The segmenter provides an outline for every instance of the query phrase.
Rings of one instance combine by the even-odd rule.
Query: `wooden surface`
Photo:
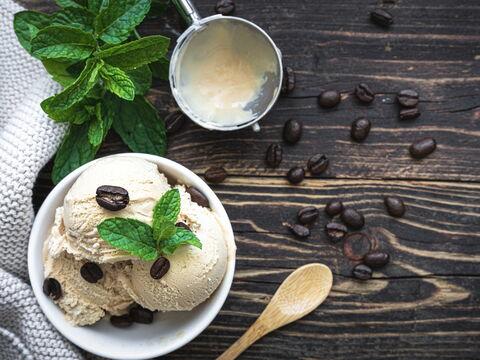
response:
[[[296,70],[298,87],[290,96],[281,98],[263,123],[261,133],[254,133],[248,129],[226,134],[206,131],[190,123],[177,135],[170,137],[168,157],[201,174],[211,165],[223,165],[231,175],[226,182],[213,188],[225,205],[234,226],[238,248],[237,271],[230,295],[220,314],[206,331],[188,345],[167,357],[171,359],[213,359],[237,339],[261,312],[283,279],[296,268],[310,262],[322,262],[330,266],[334,274],[334,285],[330,296],[319,309],[305,318],[261,339],[242,355],[242,359],[369,359],[480,359],[480,3],[476,0],[383,0],[395,17],[395,24],[387,31],[368,22],[368,12],[382,1],[341,0],[337,1],[261,0],[238,0],[237,15],[253,21],[266,29],[282,50],[285,63]],[[321,229],[327,220],[323,213],[307,241],[293,239],[281,222],[293,221],[297,209],[308,204],[322,207],[329,199],[340,198],[366,215],[366,228],[378,238],[379,247],[389,250],[393,260],[390,265],[374,274],[374,279],[362,283],[351,278],[352,263],[342,255],[341,246],[330,244]],[[277,170],[266,169],[263,155],[269,143],[281,141],[282,124],[291,116],[305,123],[304,137],[298,145],[285,147],[284,161]],[[284,176],[289,167],[305,163],[309,156],[318,152],[327,154],[332,164],[322,178],[310,178],[298,186],[289,186]],[[394,93],[405,88],[416,88],[421,95],[421,117],[412,122],[399,122]],[[143,25],[141,31],[145,34],[161,33],[175,38],[182,30],[181,21],[171,8],[163,19]],[[436,152],[422,161],[413,161],[408,154],[408,145],[416,138],[429,135],[435,138],[439,145]],[[349,125],[357,116],[367,116],[373,123],[370,135],[364,144],[352,143],[349,138]],[[340,106],[332,110],[318,109],[315,96],[326,87],[341,90],[344,98]],[[385,194],[402,196],[408,208],[404,219],[394,219],[386,214],[382,200]],[[157,83],[150,97],[163,115],[175,107],[166,84]],[[360,81],[368,83],[377,94],[375,102],[368,106],[359,105],[351,95],[352,88]],[[49,177],[50,164],[40,174],[34,190],[35,207],[39,206],[52,187]],[[118,136],[111,134],[98,156],[126,151]],[[24,0],[28,8],[52,10],[52,0]],[[196,0],[202,16],[212,14],[214,0]]]

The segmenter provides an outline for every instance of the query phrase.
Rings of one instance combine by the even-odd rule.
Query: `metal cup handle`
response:
[[[172,0],[173,3],[179,13],[184,20],[187,24],[189,26],[196,22],[198,22],[201,18],[200,14],[198,12],[193,4],[190,0]]]

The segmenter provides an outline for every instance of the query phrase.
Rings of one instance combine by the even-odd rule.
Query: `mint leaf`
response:
[[[88,58],[92,53],[96,46],[96,42],[92,35],[80,29],[62,25],[52,25],[40,30],[31,42],[32,55],[42,60],[48,59],[69,60],[82,60]]]
[[[50,118],[56,122],[62,122],[60,123],[66,122],[78,125],[82,124],[90,120],[91,114],[88,112],[87,107],[85,102],[80,102],[65,110],[54,111],[47,113]]]
[[[164,221],[158,221],[153,223],[153,227],[152,225],[154,238],[156,240],[157,248],[166,240],[173,236],[176,232],[176,228],[174,224],[166,220],[162,220]]]
[[[153,235],[152,228],[148,225],[138,220],[125,218],[111,218],[105,220],[96,227],[101,238],[114,247],[125,251],[146,261],[151,261],[156,259],[159,255],[157,251],[155,242]]]
[[[99,14],[100,11],[107,7],[108,3],[108,0],[88,0],[88,4],[87,6],[89,10],[96,14]]]
[[[170,62],[167,58],[163,57],[161,59],[157,61],[152,63],[149,65],[153,75],[153,77],[163,80],[168,80],[169,78],[169,70]]]
[[[95,54],[98,58],[102,59],[107,63],[125,70],[131,70],[161,59],[165,55],[168,50],[169,43],[169,39],[159,35],[155,35],[146,37],[124,44],[116,46],[100,51]]]
[[[68,86],[74,82],[76,77],[68,70],[73,64],[72,62],[62,62],[55,60],[43,60],[42,62],[46,70],[52,77],[52,79],[60,84],[64,87]]]
[[[59,6],[64,8],[69,7],[83,8],[86,6],[87,2],[87,0],[55,0],[56,2]]]
[[[95,18],[94,14],[90,11],[86,9],[78,7],[69,7],[54,14],[52,22],[52,25],[64,25],[80,29],[89,33],[93,33],[94,29],[94,22]]]
[[[86,163],[93,160],[98,148],[91,145],[88,139],[88,122],[81,125],[71,125],[57,152],[54,162],[52,173],[52,179],[55,185],[56,184],[73,170]]]
[[[178,189],[172,189],[167,191],[156,204],[153,211],[153,222],[157,221],[165,220],[170,222],[175,223],[177,219],[180,212],[180,195]]]
[[[149,67],[145,65],[136,69],[126,71],[126,73],[130,79],[133,83],[135,88],[135,94],[139,95],[143,95],[147,93],[151,86],[152,82],[152,73]]]
[[[201,249],[202,245],[199,239],[190,231],[183,228],[177,227],[174,235],[160,244],[160,252],[166,255],[171,255],[179,247],[183,245],[191,245]]]
[[[46,27],[50,24],[50,16],[46,14],[41,13],[32,11],[22,11],[14,14],[14,30],[19,42],[25,50],[31,54],[31,41],[37,34],[40,30]]]
[[[126,101],[114,96],[110,96],[106,98],[109,108],[114,114],[113,128],[132,151],[137,152],[153,154],[163,156],[166,152],[166,135],[163,121],[159,119],[157,112],[149,102],[139,95],[132,101]]]
[[[97,17],[96,24],[96,32],[103,41],[110,44],[118,44],[126,40],[135,27],[141,23],[150,9],[150,0],[123,0],[121,1],[110,1],[107,6],[103,9]]]
[[[111,126],[111,122],[109,118],[103,114],[101,103],[97,103],[95,107],[95,115],[94,119],[90,123],[88,134],[88,138],[91,145],[95,147],[100,145],[104,139],[108,131]]]
[[[41,104],[42,109],[48,114],[58,111],[67,109],[82,100],[96,84],[98,77],[99,70],[103,64],[89,58],[84,69],[75,81],[61,92],[43,101]]]
[[[124,71],[116,67],[106,64],[105,63],[100,71],[100,75],[104,81],[104,85],[109,91],[126,100],[130,101],[134,99],[135,95],[135,86],[132,81]]]

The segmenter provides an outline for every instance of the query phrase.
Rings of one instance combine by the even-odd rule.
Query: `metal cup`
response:
[[[282,58],[281,53],[267,33],[255,24],[247,20],[241,18],[228,16],[215,15],[202,19],[190,0],[172,0],[180,14],[189,26],[187,30],[177,39],[177,43],[171,58],[169,73],[170,84],[173,96],[184,113],[197,124],[207,129],[211,130],[230,131],[252,126],[254,131],[258,131],[260,127],[257,122],[268,113],[275,103],[280,93],[283,74]],[[243,123],[234,125],[226,125],[217,123],[204,119],[193,111],[185,98],[179,85],[181,68],[181,59],[189,55],[189,46],[193,38],[208,26],[217,26],[221,22],[227,22],[230,24],[236,24],[235,31],[245,31],[245,36],[254,36],[265,42],[267,51],[275,68],[274,73],[270,73],[261,90],[257,99],[249,103],[246,107],[252,114],[251,118]]]

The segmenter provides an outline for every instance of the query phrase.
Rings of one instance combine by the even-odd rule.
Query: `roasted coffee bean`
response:
[[[295,74],[292,68],[291,68],[287,66],[283,68],[283,77],[282,82],[281,93],[285,95],[293,91],[295,87]]]
[[[384,203],[389,214],[394,217],[401,217],[404,215],[405,211],[405,206],[403,202],[400,198],[391,196],[388,196],[384,198]]]
[[[385,27],[387,27],[393,24],[393,16],[388,12],[382,9],[376,9],[370,13],[370,17],[371,21],[378,25]]]
[[[209,201],[205,195],[197,189],[194,187],[186,187],[186,192],[190,194],[191,198],[191,200],[199,205],[204,207],[208,207],[210,206]]]
[[[96,193],[96,200],[99,205],[104,208],[111,211],[117,211],[123,209],[128,205],[129,201],[129,195],[127,190],[121,187],[108,185],[104,185],[97,188]]]
[[[189,231],[191,231],[190,227],[185,223],[183,222],[177,222],[175,226],[181,228],[185,229]]]
[[[359,143],[367,138],[371,128],[371,123],[368,119],[364,118],[360,118],[356,120],[351,124],[351,138]]]
[[[112,315],[110,317],[110,323],[114,326],[118,328],[126,328],[131,326],[133,322],[132,321],[129,314],[126,314],[118,316]]]
[[[389,254],[388,254],[384,252],[376,251],[378,252],[371,252],[364,256],[363,263],[371,268],[380,268],[384,266],[389,262],[390,258]]]
[[[318,96],[318,103],[321,107],[326,108],[332,108],[336,106],[340,103],[341,99],[341,95],[338,91],[332,90],[328,90],[323,92]]]
[[[340,201],[335,200],[328,202],[325,207],[325,212],[331,217],[333,217],[339,214],[343,211],[343,203]]]
[[[226,179],[227,175],[226,171],[223,167],[215,166],[214,167],[210,167],[205,173],[205,178],[208,182],[217,184],[222,182]]]
[[[420,139],[416,141],[410,146],[409,151],[412,157],[416,159],[421,159],[427,156],[436,150],[436,143],[435,139],[428,137],[426,138]]]
[[[234,13],[235,9],[235,2],[232,0],[218,0],[215,7],[215,12],[218,14],[226,15],[230,15]]]
[[[355,87],[355,94],[358,99],[359,100],[364,103],[370,103],[374,100],[375,96],[374,92],[372,91],[368,85],[364,83],[361,83]]]
[[[60,284],[56,279],[52,278],[46,278],[43,283],[43,290],[44,294],[50,297],[51,299],[56,300],[60,299],[62,295],[62,289]]]
[[[82,266],[80,270],[80,273],[83,279],[90,283],[95,283],[99,281],[103,276],[104,275],[102,270],[99,265],[93,262],[87,262],[82,265]]]
[[[346,208],[342,211],[341,215],[341,219],[344,224],[353,229],[361,229],[364,225],[365,221],[363,215],[354,209],[352,208]]]
[[[369,267],[363,264],[358,264],[360,265],[355,266],[352,272],[353,276],[358,279],[363,280],[367,280],[371,279],[372,275],[372,269]]]
[[[154,315],[152,311],[142,307],[138,305],[139,306],[132,307],[129,312],[130,317],[131,321],[138,323],[145,324],[151,324],[153,321],[153,317]]]
[[[414,90],[408,89],[400,91],[397,95],[397,99],[400,105],[408,108],[417,106],[419,102],[419,94]]]
[[[319,175],[326,171],[327,167],[328,169],[329,162],[328,158],[325,155],[321,154],[316,154],[311,157],[307,162],[307,166],[309,170],[312,175]]]
[[[314,222],[319,216],[319,212],[317,208],[312,206],[311,206],[300,209],[297,214],[297,217],[300,223],[305,224],[310,224]]]
[[[283,149],[281,145],[277,144],[271,144],[268,148],[266,154],[266,162],[268,166],[275,168],[279,166],[282,161],[283,155]]]
[[[347,233],[347,229],[345,225],[339,223],[331,222],[325,225],[325,231],[329,239],[333,242],[338,242],[344,238]]]
[[[152,278],[157,280],[162,278],[168,271],[170,267],[170,263],[168,259],[164,257],[159,257],[152,265],[150,269],[150,274]]]
[[[283,131],[283,138],[287,143],[294,144],[299,141],[302,135],[302,133],[303,125],[301,121],[290,119],[285,123]]]
[[[405,120],[412,120],[420,116],[420,112],[418,108],[417,107],[414,107],[410,108],[405,108],[400,110],[399,115],[400,120],[404,121]]]
[[[295,225],[288,225],[289,228],[292,234],[299,238],[305,238],[309,236],[310,235],[310,231],[308,227],[301,225],[297,224]]]
[[[305,176],[305,172],[303,168],[301,167],[293,167],[288,171],[287,176],[288,181],[293,184],[298,184],[303,181]]]
[[[164,120],[165,123],[165,127],[167,135],[172,135],[180,131],[182,127],[183,127],[187,120],[187,117],[182,111],[179,110],[172,112],[167,115]]]
[[[348,234],[345,238],[343,249],[343,252],[346,257],[352,260],[357,261],[361,260],[371,251],[372,245],[372,241],[370,237],[364,233],[358,232],[354,233]]]

